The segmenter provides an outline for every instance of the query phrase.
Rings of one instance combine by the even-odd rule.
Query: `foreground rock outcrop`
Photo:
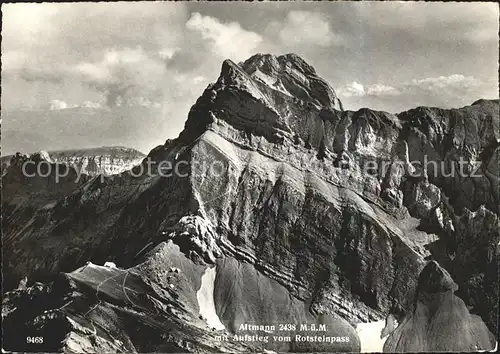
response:
[[[247,345],[216,340],[215,335],[197,315],[196,292],[204,267],[195,264],[184,256],[174,244],[160,244],[143,263],[129,269],[99,266],[89,263],[71,273],[62,273],[51,283],[46,285],[37,283],[27,289],[10,292],[4,301],[3,311],[5,340],[3,345],[6,350],[82,353],[109,352],[187,352],[196,348],[210,351],[243,352],[251,349]],[[26,343],[26,336],[43,337],[43,343]]]
[[[495,337],[488,329],[479,316],[470,314],[464,302],[453,293],[457,290],[457,286],[447,271],[442,268],[433,260],[425,267],[420,275],[418,289],[413,309],[406,316],[386,341],[384,347],[384,352],[442,352],[446,351],[461,352],[471,352],[479,350],[493,350],[496,342]]]
[[[174,242],[162,242],[150,252],[140,264],[128,269],[121,269],[110,265],[100,266],[89,263],[73,272],[60,274],[50,285],[36,283],[30,287],[9,292],[4,301],[3,311],[5,334],[4,348],[8,350],[41,351],[49,352],[60,351],[73,353],[124,352],[257,352],[268,349],[299,352],[308,351],[359,352],[359,341],[353,328],[343,319],[337,316],[324,314],[317,316],[310,315],[303,303],[292,297],[284,287],[259,273],[250,264],[241,264],[234,259],[226,259],[224,265],[217,264],[217,277],[212,294],[218,314],[224,321],[226,328],[216,330],[210,327],[200,314],[205,312],[197,296],[207,264],[195,262],[187,257]],[[299,323],[309,328],[292,330],[280,328],[278,324]],[[43,343],[32,344],[26,342],[26,336],[43,337]],[[307,337],[331,338],[320,341],[308,341]],[[276,327],[270,331],[252,327],[269,327],[269,323]],[[319,336],[314,327],[323,328],[319,325],[325,325]],[[289,342],[279,339],[287,336],[291,337]]]
[[[30,189],[30,180],[13,183],[20,171],[11,165],[4,178],[4,253],[4,289],[13,290],[26,276],[28,289],[8,293],[8,305],[17,309],[6,314],[6,321],[24,323],[25,329],[35,325],[32,321],[50,308],[62,316],[80,316],[90,310],[97,300],[91,296],[105,290],[109,296],[99,296],[98,321],[104,329],[96,332],[86,318],[82,328],[67,324],[58,332],[61,338],[77,338],[87,351],[110,350],[110,341],[125,351],[202,351],[243,351],[249,348],[294,351],[360,351],[359,340],[353,327],[356,323],[380,321],[390,313],[400,320],[414,311],[414,298],[419,292],[419,277],[429,258],[436,260],[451,273],[459,288],[456,294],[495,334],[498,303],[497,289],[498,197],[498,101],[479,101],[468,107],[449,110],[422,107],[396,115],[367,109],[346,112],[334,91],[309,65],[295,55],[274,56],[258,54],[239,64],[224,61],[218,81],[208,86],[192,108],[181,135],[152,150],[147,157],[153,165],[153,174],[138,174],[125,171],[114,176],[90,177],[77,186],[65,177],[60,183],[70,185],[32,203],[16,197],[15,188]],[[296,324],[327,324],[326,334],[339,338],[329,343],[288,341],[270,344],[225,340],[222,332],[217,339],[200,315],[196,295],[207,267],[216,267],[213,306],[228,335],[234,335],[245,321],[265,326],[291,319]],[[30,306],[29,315],[23,313],[34,289],[50,289],[34,282],[51,282],[60,292],[42,291],[48,298],[64,299],[46,308]],[[170,268],[178,268],[184,276],[178,301],[168,305],[173,282],[164,283]],[[442,172],[461,159],[470,167],[480,161],[476,177]],[[149,338],[131,333],[130,320],[155,329],[159,337]],[[170,329],[176,346],[166,348],[161,335]],[[50,331],[53,323],[43,316],[36,331]],[[61,274],[80,285],[76,291],[62,285]],[[60,307],[76,297],[84,299],[82,307]],[[95,264],[115,263],[119,268],[111,270],[85,264],[90,261]],[[168,261],[152,261],[160,251],[167,247]],[[173,325],[171,311],[187,313]],[[444,169],[425,166],[425,158],[438,162]],[[102,337],[96,343],[85,334],[88,329]],[[128,286],[139,299],[126,300]],[[188,332],[207,339],[198,341],[181,333]],[[61,350],[58,339],[46,350]],[[107,273],[119,281],[103,282]]]

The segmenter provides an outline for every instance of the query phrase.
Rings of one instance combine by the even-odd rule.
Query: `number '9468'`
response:
[[[26,343],[33,344],[42,344],[43,342],[43,337],[37,337],[30,336],[26,337]]]

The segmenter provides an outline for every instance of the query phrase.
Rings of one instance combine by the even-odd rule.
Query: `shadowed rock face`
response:
[[[482,350],[492,350],[495,346],[495,337],[488,329],[484,323],[478,316],[470,314],[463,301],[454,294],[457,286],[447,271],[440,267],[437,262],[431,261],[423,270],[420,275],[418,289],[413,310],[406,315],[402,322],[388,338],[384,346],[384,352],[428,352],[447,351],[464,352]]]
[[[379,321],[392,312],[399,319],[413,311],[420,275],[427,258],[435,259],[447,269],[459,286],[458,296],[495,331],[498,300],[496,293],[497,280],[498,209],[492,205],[499,171],[495,167],[498,149],[498,101],[482,101],[460,109],[419,108],[396,115],[367,109],[344,111],[333,89],[297,56],[256,55],[240,65],[225,60],[218,81],[209,85],[191,109],[182,134],[151,151],[148,156],[157,164],[166,163],[179,167],[178,174],[133,177],[125,172],[111,177],[90,179],[33,203],[19,203],[14,188],[29,189],[28,181],[16,184],[4,183],[4,235],[4,287],[10,291],[27,275],[29,287],[36,281],[54,281],[62,271],[77,279],[87,261],[97,264],[114,261],[122,271],[130,269],[147,284],[136,285],[136,292],[150,295],[161,303],[168,294],[151,295],[159,280],[143,280],[151,274],[141,264],[151,264],[149,252],[171,239],[178,248],[168,267],[192,267],[178,296],[194,324],[185,324],[186,319],[171,324],[170,313],[161,310],[151,323],[149,302],[134,308],[129,301],[117,300],[121,285],[108,281],[110,297],[103,297],[99,305],[128,313],[128,322],[140,318],[145,328],[178,328],[171,336],[187,341],[200,351],[217,348],[214,336],[206,342],[180,336],[184,328],[198,334],[208,330],[198,316],[196,292],[207,265],[217,267],[214,301],[218,316],[229,332],[245,321],[281,321],[288,317],[312,323],[329,322],[332,331],[354,338],[348,343],[340,343],[336,350],[359,350],[359,341],[352,326],[357,323]],[[482,162],[478,183],[471,178],[434,176],[420,167],[424,157],[421,150],[447,164],[462,156],[471,163],[478,155]],[[102,336],[121,330],[126,351],[182,351],[180,347],[164,347],[161,337],[147,343],[121,321],[115,329],[105,329]],[[80,282],[86,305],[72,310],[78,315],[92,308],[95,279],[106,279],[99,269]],[[6,315],[27,325],[44,310],[34,305],[28,319],[12,313]],[[311,343],[280,344],[284,350],[321,350]],[[243,351],[242,343],[221,343],[226,351]],[[101,323],[121,316],[106,310],[99,314]],[[47,297],[73,299],[72,291],[67,289]],[[21,304],[30,299],[25,290],[15,290]],[[11,166],[5,177],[12,180],[19,171]],[[463,190],[473,197],[456,197],[454,193]],[[52,324],[43,318],[40,325],[48,331]],[[76,332],[76,327],[65,327],[63,333]]]
[[[408,143],[409,156],[410,160],[423,161],[423,157],[427,154],[427,160],[436,162],[427,164],[427,173],[430,182],[438,187],[450,198],[450,202],[459,213],[464,209],[475,210],[482,205],[498,214],[499,201],[498,196],[499,181],[498,176],[498,148],[500,141],[498,114],[498,100],[481,100],[470,106],[457,109],[446,110],[435,108],[421,107],[399,114],[399,119],[404,122],[404,130],[401,135]],[[454,172],[454,177],[449,178],[454,168],[458,170],[458,164],[452,165],[452,161],[458,162],[461,158],[468,164],[464,164],[465,177]],[[444,172],[440,171],[441,165],[445,165]],[[474,177],[469,177],[475,169]]]

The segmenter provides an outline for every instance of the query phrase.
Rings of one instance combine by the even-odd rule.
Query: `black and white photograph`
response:
[[[120,1],[112,2],[14,2],[1,4],[1,127],[2,353],[371,353],[496,352],[498,348],[500,224],[499,3],[491,2],[335,1]]]

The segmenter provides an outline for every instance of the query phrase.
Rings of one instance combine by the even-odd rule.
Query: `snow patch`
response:
[[[200,314],[210,327],[212,327],[218,330],[224,330],[225,328],[223,324],[219,318],[216,312],[214,300],[214,285],[216,274],[216,267],[212,268],[208,267],[203,275],[201,279],[201,286],[197,293],[197,297],[198,303],[200,310]]]
[[[357,324],[356,331],[360,339],[361,345],[361,353],[377,352],[382,353],[384,344],[388,336],[381,338],[381,333],[385,325],[385,320],[382,320],[374,322]]]

